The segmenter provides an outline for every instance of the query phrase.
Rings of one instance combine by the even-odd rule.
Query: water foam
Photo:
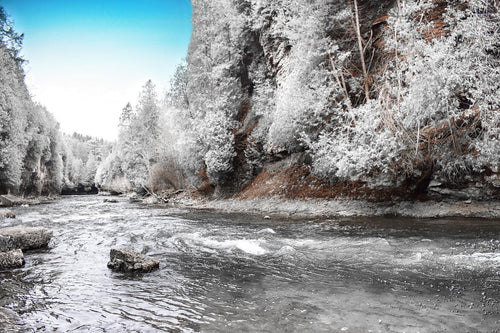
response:
[[[257,232],[259,234],[276,234],[276,233],[273,229],[269,228],[264,228],[266,229],[263,229]]]
[[[453,261],[457,264],[485,264],[500,265],[500,253],[496,252],[475,252],[471,254],[462,254],[446,256],[440,257],[445,260],[449,260]]]
[[[214,250],[224,250],[229,251],[238,250],[248,254],[255,255],[263,255],[267,253],[267,250],[261,246],[263,241],[259,239],[236,239],[218,240],[204,236],[197,232],[198,233],[185,234],[181,234],[176,236],[175,238],[183,240],[188,246],[196,246],[200,247],[204,249]]]

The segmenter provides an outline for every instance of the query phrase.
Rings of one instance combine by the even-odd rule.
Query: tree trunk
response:
[[[360,56],[363,73],[364,79],[364,88],[366,99],[368,102],[370,100],[369,93],[369,86],[368,75],[365,62],[364,51],[362,39],[360,29],[359,16],[357,0],[353,0],[354,4],[355,22],[355,28],[357,36],[358,41],[358,45]]]

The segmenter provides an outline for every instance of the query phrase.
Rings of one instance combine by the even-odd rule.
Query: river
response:
[[[14,208],[18,220],[4,220],[4,225],[23,224],[50,228],[55,233],[48,249],[25,252],[26,264],[22,269],[0,272],[0,306],[14,311],[20,316],[18,329],[22,332],[338,332],[500,332],[500,220],[446,219],[352,218],[308,221],[279,219],[266,220],[260,216],[171,208],[148,207],[128,202],[127,198],[119,198],[117,203],[106,202],[100,196],[76,196],[63,198],[50,204]],[[148,274],[115,273],[106,267],[110,248],[131,246],[161,261],[160,269]]]

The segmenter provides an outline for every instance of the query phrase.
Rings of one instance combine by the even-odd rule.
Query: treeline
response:
[[[22,66],[23,61],[19,55],[22,44],[22,35],[16,34],[4,9],[0,6],[0,32],[1,36],[0,51],[0,187],[0,193],[45,194],[56,192],[61,188],[63,167],[61,155],[61,142],[58,124],[49,112],[43,107],[32,100],[25,84]]]
[[[76,133],[71,135],[63,134],[63,149],[62,156],[64,168],[63,179],[63,186],[62,190],[63,194],[81,193],[97,191],[96,181],[95,179],[98,168],[104,161],[111,152],[112,148],[112,144],[102,139]]]
[[[296,187],[307,178],[313,195],[336,196],[336,184],[344,185],[348,194],[361,183],[368,189],[405,187],[405,195],[423,194],[430,183],[453,184],[464,182],[490,186],[499,179],[500,133],[500,49],[500,15],[498,2],[482,0],[384,1],[357,0],[349,1],[193,0],[193,30],[187,61],[179,66],[165,95],[158,98],[153,82],[148,81],[140,93],[137,105],[127,104],[121,113],[118,139],[111,152],[77,154],[78,144],[62,145],[56,122],[30,99],[25,87],[15,45],[3,43],[2,76],[13,82],[2,88],[2,110],[0,182],[3,190],[23,190],[28,178],[43,179],[41,191],[60,187],[61,181],[90,183],[95,169],[95,182],[103,189],[119,192],[133,191],[153,193],[180,188],[195,188],[206,194],[226,195],[241,191],[257,179],[262,182],[285,169],[279,188]]]
[[[119,121],[119,136],[112,152],[98,168],[96,177],[96,181],[102,189],[114,192],[126,192],[130,191],[154,193],[175,188],[183,188],[187,186],[188,175],[179,164],[179,159],[183,156],[189,157],[189,154],[185,154],[184,147],[179,147],[179,140],[183,140],[182,128],[178,125],[182,120],[182,116],[178,114],[176,109],[172,108],[168,99],[159,99],[153,83],[150,79],[143,87],[139,95],[138,103],[135,108],[129,103],[123,108]]]
[[[57,122],[52,115],[44,107],[33,100],[25,84],[23,66],[24,61],[20,54],[23,36],[15,32],[13,25],[4,9],[0,6],[0,194],[13,193],[27,196],[36,195],[60,194],[62,187],[71,187],[81,183],[89,186],[94,183],[95,174],[98,164],[108,154],[105,142],[76,134],[72,136],[62,135]]]

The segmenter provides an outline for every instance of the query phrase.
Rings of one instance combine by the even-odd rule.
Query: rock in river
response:
[[[7,209],[0,209],[0,218],[15,218],[15,214],[11,211]]]
[[[21,332],[21,320],[17,313],[7,308],[0,306],[0,329],[2,332],[9,333],[14,333]]]
[[[19,248],[15,250],[4,252],[0,252],[0,269],[6,269],[17,268],[22,267],[25,263],[23,253]]]
[[[42,227],[36,227],[16,226],[14,227],[0,228],[0,252],[4,252],[16,249],[27,250],[42,248],[47,246],[52,236],[52,231]]]
[[[142,254],[134,249],[130,248],[121,248],[117,249],[110,249],[110,260],[107,265],[110,269],[117,271],[126,272],[149,272],[159,268],[159,261],[150,257],[142,255]]]

